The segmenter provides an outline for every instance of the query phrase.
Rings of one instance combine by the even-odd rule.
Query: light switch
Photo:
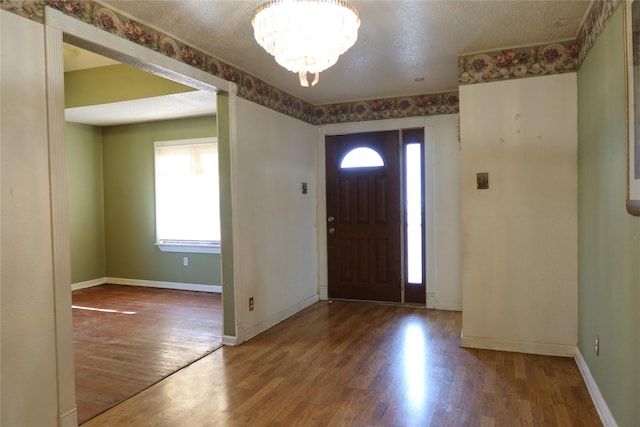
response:
[[[307,194],[308,192],[307,182],[302,182],[301,186],[301,190],[302,194]]]
[[[487,172],[476,173],[477,177],[477,189],[489,189],[489,177]]]

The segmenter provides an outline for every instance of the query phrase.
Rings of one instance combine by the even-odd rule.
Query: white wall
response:
[[[232,198],[234,222],[234,268],[236,292],[236,309],[239,342],[248,339],[318,300],[316,245],[316,232],[315,127],[242,99],[236,99],[237,137],[231,153],[232,173]],[[301,194],[301,182],[307,182],[308,194]],[[255,310],[249,311],[248,299],[254,297]]]
[[[51,226],[51,216],[49,184],[44,36],[44,26],[4,11],[0,11],[0,146],[0,354],[1,375],[0,425],[7,427],[40,426],[57,426],[57,393]]]
[[[423,118],[397,119],[329,125],[318,128],[318,215],[319,222],[318,235],[319,283],[320,297],[327,300],[326,219],[325,145],[324,136],[329,135],[404,129],[420,127],[425,127],[425,256],[427,291],[427,307],[446,310],[461,310],[462,300],[460,274],[460,199],[458,115],[442,115]]]
[[[577,339],[577,86],[575,73],[492,83],[461,86],[460,91],[461,143],[463,329],[462,346],[489,348],[547,354],[573,355]],[[476,190],[476,172],[488,172],[490,189]]]
[[[426,188],[432,187],[433,195],[430,207],[427,200],[426,212],[433,217],[433,234],[427,234],[427,243],[429,237],[433,235],[433,262],[427,268],[427,290],[427,303],[429,308],[462,311],[462,298],[460,264],[460,146],[458,136],[458,115],[442,115],[429,118],[425,132],[426,164],[432,166],[431,185],[429,173],[426,174]],[[428,156],[431,149],[432,155]]]

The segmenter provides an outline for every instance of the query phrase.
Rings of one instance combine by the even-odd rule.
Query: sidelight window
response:
[[[422,202],[423,193],[422,182],[422,143],[407,143],[405,146],[405,196],[406,228],[405,232],[406,238],[406,252],[407,282],[410,284],[421,284],[423,281],[423,225]]]

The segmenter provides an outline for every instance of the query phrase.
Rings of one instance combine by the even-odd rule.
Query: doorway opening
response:
[[[158,140],[170,140],[183,136],[216,138],[215,94],[185,87],[186,93],[180,85],[65,43],[65,124],[71,252],[72,299],[76,396],[79,423],[85,421],[220,347],[222,338],[221,276],[219,255],[204,253],[193,246],[165,254],[155,242],[154,188],[158,177],[153,173],[154,143]],[[136,91],[147,92],[147,97],[128,96]],[[114,100],[109,97],[119,90],[123,100]],[[182,194],[197,189],[182,188]]]
[[[71,290],[70,232],[68,227],[67,176],[66,153],[64,131],[64,75],[63,46],[64,42],[99,54],[153,74],[207,93],[217,101],[217,107],[223,110],[222,120],[218,112],[219,143],[225,149],[220,174],[226,181],[220,185],[221,195],[229,200],[231,191],[228,178],[230,171],[229,149],[232,139],[230,135],[235,122],[235,85],[227,81],[104,31],[50,8],[45,7],[45,34],[49,147],[51,207],[53,251],[53,270],[56,340],[56,368],[58,380],[58,411],[61,424],[74,424],[77,420],[75,385]],[[223,310],[222,341],[232,345],[237,342],[232,251],[227,251],[222,269],[227,278],[223,289],[228,290],[222,302]],[[230,225],[231,207],[224,202],[220,206],[222,212],[223,230]],[[230,249],[233,245],[230,233],[223,233],[221,243]]]

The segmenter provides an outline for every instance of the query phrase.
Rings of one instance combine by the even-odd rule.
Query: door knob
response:
[[[334,216],[329,216],[327,219],[328,222],[331,223],[335,221],[335,220]]]
[[[335,232],[335,228],[331,227],[328,229],[328,231],[331,235],[332,234]]]

